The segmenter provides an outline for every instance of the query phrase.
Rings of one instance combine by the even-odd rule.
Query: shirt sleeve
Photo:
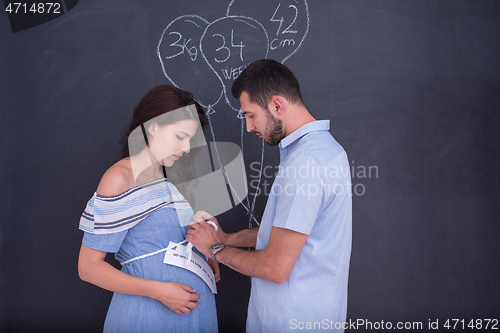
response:
[[[82,244],[86,245],[86,246],[95,250],[111,253],[115,253],[118,252],[124,240],[128,230],[123,231],[109,234],[94,234],[87,232],[85,232],[83,237]]]
[[[127,230],[117,232],[102,234],[96,234],[94,228],[94,224],[96,217],[98,222],[101,222],[99,213],[96,213],[96,207],[101,209],[101,214],[108,215],[110,211],[116,210],[117,206],[116,202],[109,203],[104,209],[100,206],[97,194],[95,192],[94,196],[89,200],[80,220],[80,224],[79,228],[85,232],[82,240],[82,244],[95,250],[111,253],[115,253],[118,252],[122,244],[127,233]]]
[[[303,156],[304,158],[296,161],[279,172],[271,191],[278,196],[276,207],[276,211],[273,222],[273,226],[292,230],[301,233],[309,235],[317,218],[322,210],[325,194],[325,182],[320,173],[319,164],[314,157],[308,156]]]

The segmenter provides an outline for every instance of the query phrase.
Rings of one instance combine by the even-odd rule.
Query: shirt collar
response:
[[[315,121],[305,124],[289,135],[282,139],[279,145],[280,149],[284,149],[285,148],[303,136],[311,132],[324,130],[328,131],[330,128],[330,120],[318,120],[320,121]]]

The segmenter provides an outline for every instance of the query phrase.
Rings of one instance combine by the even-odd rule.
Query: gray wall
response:
[[[283,1],[284,28],[297,12],[295,44],[304,37],[301,45],[285,62],[295,73],[301,83],[306,106],[317,119],[331,119],[331,132],[346,150],[353,169],[353,245],[349,285],[348,319],[381,322],[422,322],[424,327],[438,319],[441,328],[447,319],[500,318],[499,250],[500,150],[500,1],[388,1],[320,1],[297,3],[297,11],[288,6],[295,2]],[[13,33],[7,14],[0,14],[0,153],[0,260],[0,331],[100,332],[111,294],[78,279],[77,260],[82,234],[78,229],[79,217],[105,170],[117,160],[120,140],[136,103],[152,86],[170,83],[155,52],[163,30],[178,17],[191,14],[213,23],[226,15],[230,1],[181,1],[81,0],[74,8],[52,21]],[[244,331],[250,279],[223,267],[217,302],[221,332]],[[190,63],[187,52],[182,61],[168,63],[167,74],[207,104],[217,101],[223,85],[201,57]],[[270,20],[279,1],[262,1],[262,6],[243,0],[234,2],[229,15],[243,15],[260,24],[253,58],[263,55],[263,30],[273,42],[279,23]],[[241,121],[221,98],[211,118],[217,140],[241,143]],[[243,142],[249,182],[255,179],[261,158],[261,142],[245,132]],[[230,231],[248,227],[248,212],[240,206],[218,217],[224,229]],[[279,162],[277,147],[264,147],[264,166],[275,167]],[[282,61],[293,49],[272,49],[267,56]],[[267,196],[263,193],[256,198],[255,215],[261,217]],[[262,193],[274,178],[269,167],[260,184]],[[231,24],[215,23],[210,26],[221,34],[232,28]],[[200,38],[200,31],[187,29],[193,39]],[[251,186],[250,204],[256,188]],[[181,81],[184,74],[192,80]]]

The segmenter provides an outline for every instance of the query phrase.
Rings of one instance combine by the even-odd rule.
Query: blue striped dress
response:
[[[84,231],[83,244],[93,249],[115,254],[116,259],[122,263],[137,257],[166,248],[170,241],[178,243],[185,239],[188,225],[194,213],[185,199],[172,184],[163,178],[131,189],[117,196],[107,197],[96,194],[89,200],[80,220],[80,229]],[[179,282],[190,286],[200,295],[198,307],[187,314],[177,314],[159,301],[148,297],[114,293],[104,324],[104,332],[218,332],[214,294],[200,277],[185,269],[163,263],[165,252],[161,252],[154,255],[126,263],[122,267],[122,271],[128,274],[146,279],[167,282]]]

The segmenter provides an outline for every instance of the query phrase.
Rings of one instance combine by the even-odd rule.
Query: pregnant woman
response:
[[[193,142],[203,137],[202,127],[207,123],[203,110],[190,93],[171,86],[164,85],[153,89],[145,95],[134,110],[133,118],[122,142],[122,158],[105,172],[93,196],[88,202],[80,221],[80,228],[84,233],[79,257],[78,268],[81,279],[114,293],[104,324],[104,332],[218,332],[214,294],[199,276],[186,269],[163,263],[165,251],[170,241],[180,244],[186,237],[187,227],[193,216],[193,212],[189,203],[189,193],[180,193],[171,181],[181,176],[189,178],[189,162],[194,154],[191,150]],[[120,271],[105,261],[106,253],[113,253],[122,266]],[[208,263],[214,272],[215,278],[219,280],[219,269],[217,263],[208,258]]]

